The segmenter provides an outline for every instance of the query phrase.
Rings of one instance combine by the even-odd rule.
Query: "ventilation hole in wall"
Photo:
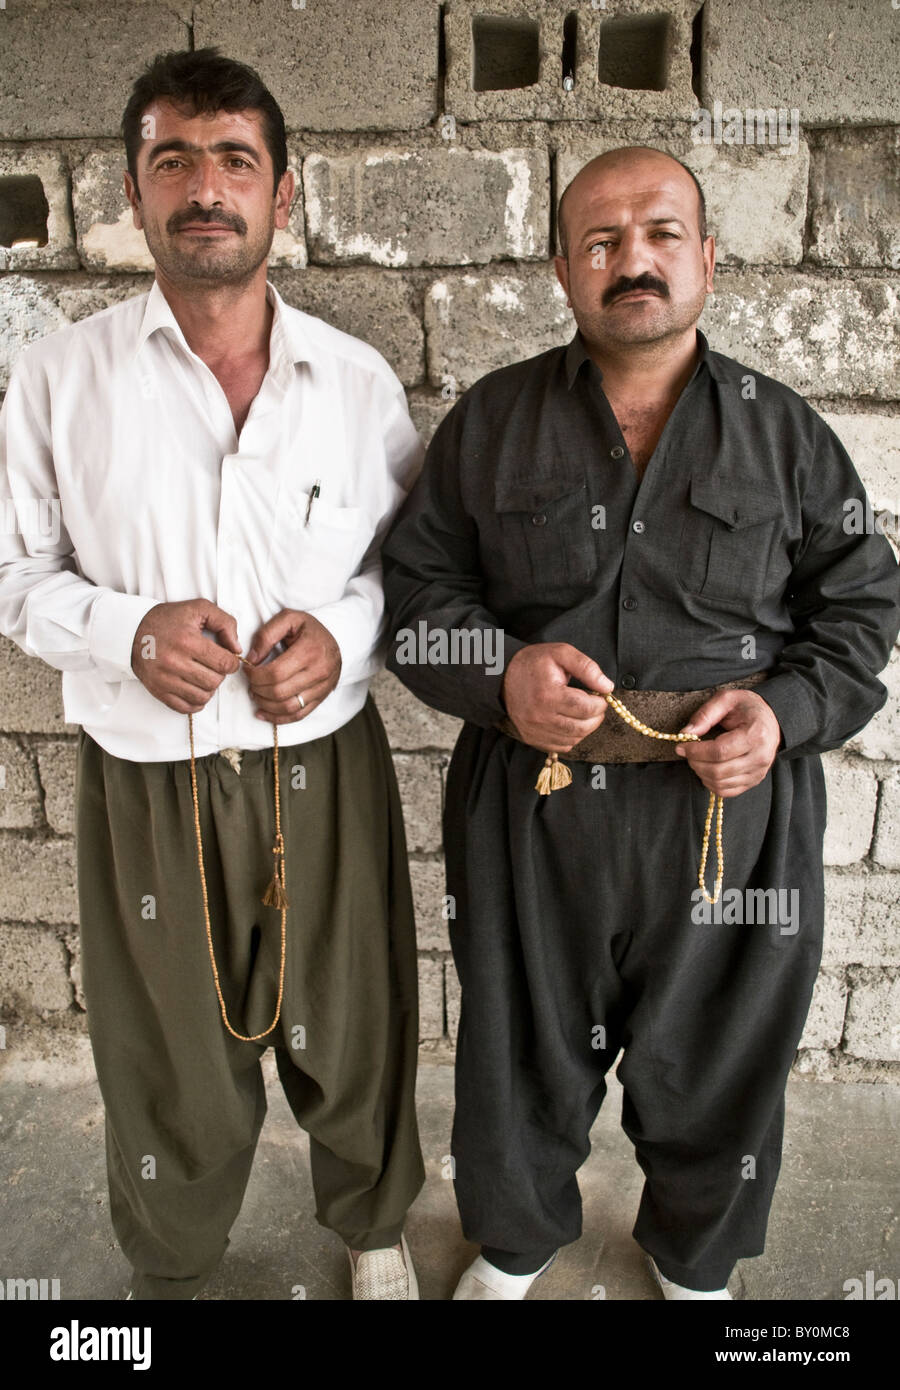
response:
[[[693,21],[690,51],[691,77],[691,88],[698,101],[702,101],[701,87],[702,81],[702,41],[705,4],[698,9]]]
[[[473,87],[474,91],[483,91],[522,88],[537,83],[539,76],[540,48],[540,28],[538,22],[520,18],[482,15],[473,17],[472,26],[474,56]]]
[[[667,14],[650,14],[611,18],[601,24],[599,76],[601,83],[620,88],[661,91],[666,89],[668,77],[671,19]]]
[[[576,12],[571,12],[565,17],[563,33],[562,70],[562,83],[565,90],[573,90],[575,85],[575,78],[577,55],[577,32],[578,18]]]
[[[13,247],[20,243],[44,246],[48,243],[48,226],[49,208],[40,178],[34,175],[0,177],[0,246]]]

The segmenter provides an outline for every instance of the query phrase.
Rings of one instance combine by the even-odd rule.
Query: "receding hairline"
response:
[[[629,165],[647,161],[647,156],[655,156],[673,163],[687,174],[693,183],[697,197],[698,227],[703,241],[708,234],[705,223],[705,201],[702,187],[692,170],[678,158],[665,151],[649,146],[626,146],[607,151],[593,158],[576,173],[563,191],[557,207],[557,232],[563,255],[567,256],[568,248],[564,211],[566,198],[575,183],[589,170],[602,163],[613,167],[617,164]]]

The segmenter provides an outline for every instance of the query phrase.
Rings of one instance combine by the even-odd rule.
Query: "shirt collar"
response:
[[[288,315],[285,303],[273,284],[266,281],[266,300],[273,306],[274,312],[270,335],[270,362],[277,370],[292,367],[296,362],[311,361],[308,339],[301,325],[293,315]],[[157,330],[170,330],[187,351],[191,351],[180,326],[157,280],[155,280],[148,295],[134,350],[135,358],[146,340]]]
[[[565,350],[565,366],[568,390],[571,390],[576,378],[585,362],[591,361],[581,333],[578,329]],[[699,328],[696,331],[699,356],[691,381],[703,365],[715,379],[721,379],[721,372],[714,353],[710,350],[707,338]],[[601,378],[603,374],[596,368]]]

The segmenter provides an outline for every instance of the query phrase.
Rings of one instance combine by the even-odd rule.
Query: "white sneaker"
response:
[[[401,1234],[402,1253],[391,1247],[364,1252],[359,1255],[355,1266],[348,1247],[348,1256],[351,1267],[352,1289],[352,1299],[356,1301],[402,1301],[419,1299],[417,1280],[405,1236]]]
[[[475,1260],[463,1273],[453,1295],[453,1300],[489,1300],[510,1301],[523,1300],[534,1281],[549,1268],[559,1252],[555,1252],[536,1273],[521,1275],[512,1275],[498,1269],[480,1255]]]
[[[660,1286],[665,1300],[670,1301],[694,1301],[731,1300],[732,1296],[726,1288],[712,1291],[702,1291],[690,1289],[668,1280],[661,1272],[652,1257],[648,1254],[647,1259],[652,1272]]]

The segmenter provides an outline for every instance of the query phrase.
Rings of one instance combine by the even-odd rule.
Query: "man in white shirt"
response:
[[[0,497],[17,522],[0,537],[0,631],[62,672],[65,719],[78,725],[76,828],[84,985],[92,1044],[104,1101],[112,1223],[134,1270],[130,1298],[195,1298],[219,1263],[243,1196],[266,1106],[259,1058],[270,1041],[294,1116],[309,1133],[317,1219],[347,1243],[354,1299],[417,1298],[415,1277],[401,1227],[424,1178],[414,1108],[417,1025],[415,934],[400,802],[386,738],[367,685],[384,660],[380,541],[421,468],[421,447],[396,376],[376,350],[285,304],[265,274],[275,229],[286,227],[294,193],[280,108],[252,70],[211,50],[159,55],[136,82],[122,121],[128,162],[124,188],[157,267],[153,289],[30,345],[16,364],[0,418]]]

